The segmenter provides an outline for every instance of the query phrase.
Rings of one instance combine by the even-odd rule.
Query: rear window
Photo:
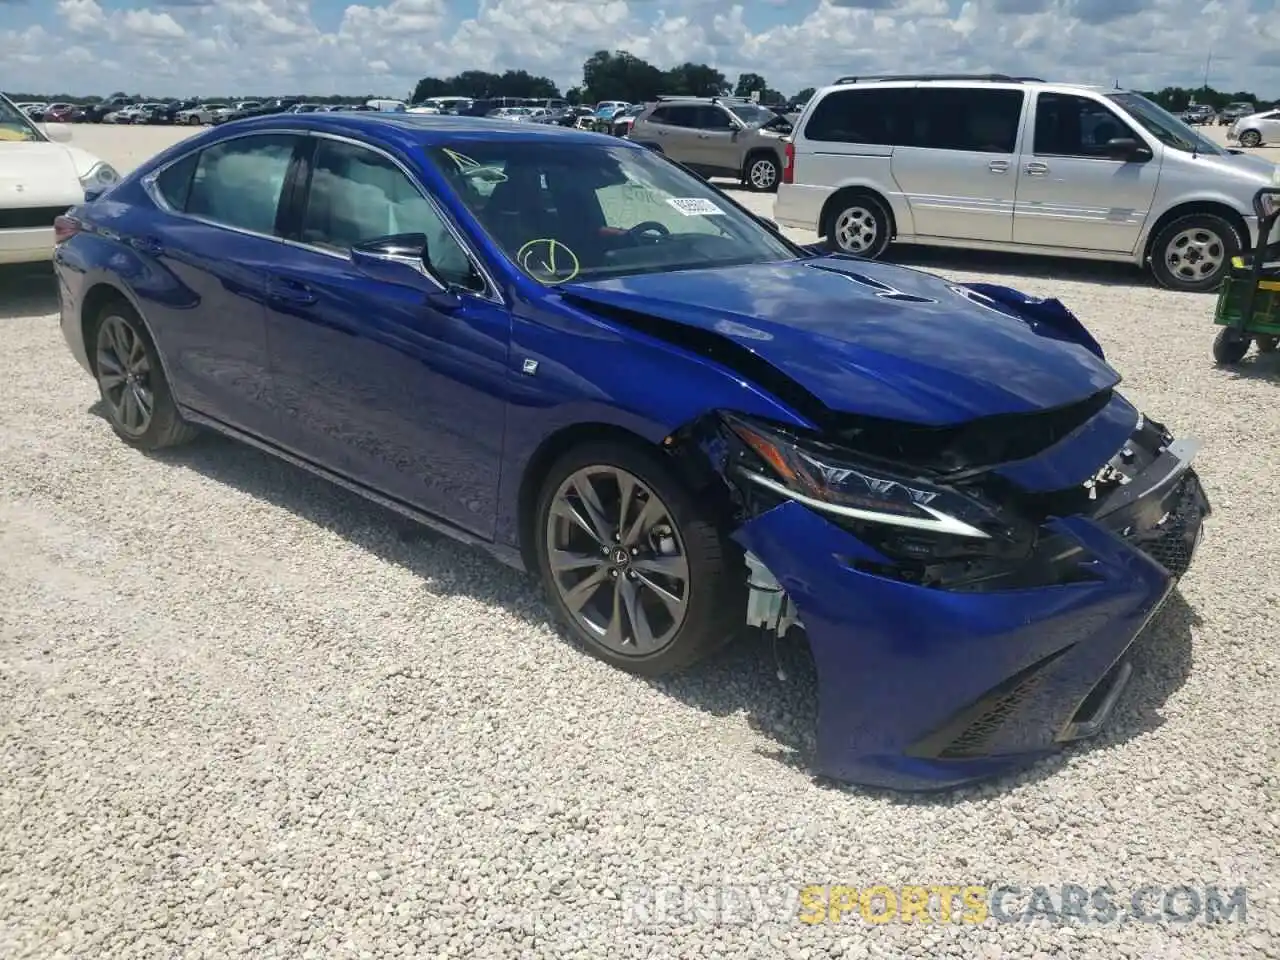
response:
[[[935,149],[993,153],[1014,153],[1025,96],[1022,90],[937,87],[872,89],[835,90],[816,105],[805,125],[804,138],[814,141],[920,147]]]

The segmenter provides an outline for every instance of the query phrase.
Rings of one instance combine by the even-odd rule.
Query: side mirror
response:
[[[45,135],[52,142],[66,143],[72,139],[72,131],[69,125],[62,123],[41,123],[36,125]]]
[[[361,272],[374,279],[399,285],[419,288],[428,287],[434,292],[442,291],[447,287],[430,269],[427,235],[418,233],[407,233],[378,238],[357,244],[351,248],[350,256],[353,263]]]
[[[1153,155],[1150,149],[1133,138],[1113,138],[1107,142],[1105,149],[1107,158],[1127,162],[1144,162],[1151,159]]]

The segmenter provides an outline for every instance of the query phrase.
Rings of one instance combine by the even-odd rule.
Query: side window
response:
[[[816,104],[805,125],[804,138],[813,141],[893,146],[911,144],[913,90],[908,88],[836,90]]]
[[[155,182],[156,189],[170,207],[179,212],[185,213],[195,171],[200,158],[200,153],[192,153],[166,168],[157,175]]]
[[[729,112],[718,106],[711,105],[696,107],[696,125],[698,129],[719,132],[735,129],[736,125],[731,118]]]
[[[433,269],[446,280],[475,290],[481,283],[468,256],[434,208],[397,165],[379,153],[353,144],[323,139],[318,142],[299,239],[305,243],[345,253],[358,243],[403,233],[423,233],[428,239],[428,253]]]
[[[240,137],[217,144],[200,153],[186,200],[185,211],[226,225],[268,235],[274,235],[279,202],[298,138],[287,133]]]
[[[696,106],[685,105],[683,106],[671,106],[664,108],[666,118],[660,122],[673,126],[688,128],[696,128],[698,120],[698,110]]]
[[[1097,158],[1106,158],[1106,144],[1112,139],[1126,137],[1140,139],[1124,121],[1102,103],[1092,99],[1068,94],[1042,93],[1037,97],[1034,143],[1034,152],[1039,155]]]
[[[646,122],[662,124],[670,124],[670,108],[662,107],[657,107],[647,116]]]
[[[916,90],[917,120],[914,145],[935,149],[1002,154],[1011,154],[1015,152],[1025,92],[1020,90],[922,87]]]

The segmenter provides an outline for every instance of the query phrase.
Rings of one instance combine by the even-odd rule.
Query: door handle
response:
[[[1009,162],[1004,160],[994,160],[989,163],[988,168],[991,173],[998,174],[1002,174],[1007,172],[1009,168]]]
[[[316,295],[309,287],[299,282],[277,277],[268,278],[267,294],[270,299],[301,305],[310,304],[316,302]]]
[[[1049,172],[1049,168],[1047,163],[1034,161],[1027,164],[1024,168],[1024,172],[1030,176],[1043,176]]]

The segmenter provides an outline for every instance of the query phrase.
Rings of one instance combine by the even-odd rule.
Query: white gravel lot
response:
[[[652,684],[609,669],[573,649],[551,629],[535,586],[497,565],[257,452],[214,438],[153,458],[121,445],[95,411],[96,389],[62,344],[49,275],[0,272],[0,323],[11,360],[0,408],[0,958],[396,957],[1059,958],[1277,958],[1280,945],[1280,355],[1250,359],[1232,373],[1211,366],[1211,298],[1162,292],[1125,267],[902,251],[894,255],[960,279],[991,279],[1064,300],[1100,338],[1133,400],[1179,433],[1204,440],[1199,466],[1217,512],[1195,567],[1141,644],[1135,679],[1104,736],[1014,779],[939,797],[907,798],[816,783],[804,769],[814,708],[811,672],[799,651],[785,651],[792,680],[779,684],[769,650],[745,644],[682,678]],[[1143,885],[1248,887],[1246,921],[1101,924],[801,924],[777,897],[785,886],[916,884],[1113,885],[1121,902]],[[716,917],[631,913],[642,885],[757,892],[755,907]],[[183,131],[78,126],[75,141],[127,169]]]

